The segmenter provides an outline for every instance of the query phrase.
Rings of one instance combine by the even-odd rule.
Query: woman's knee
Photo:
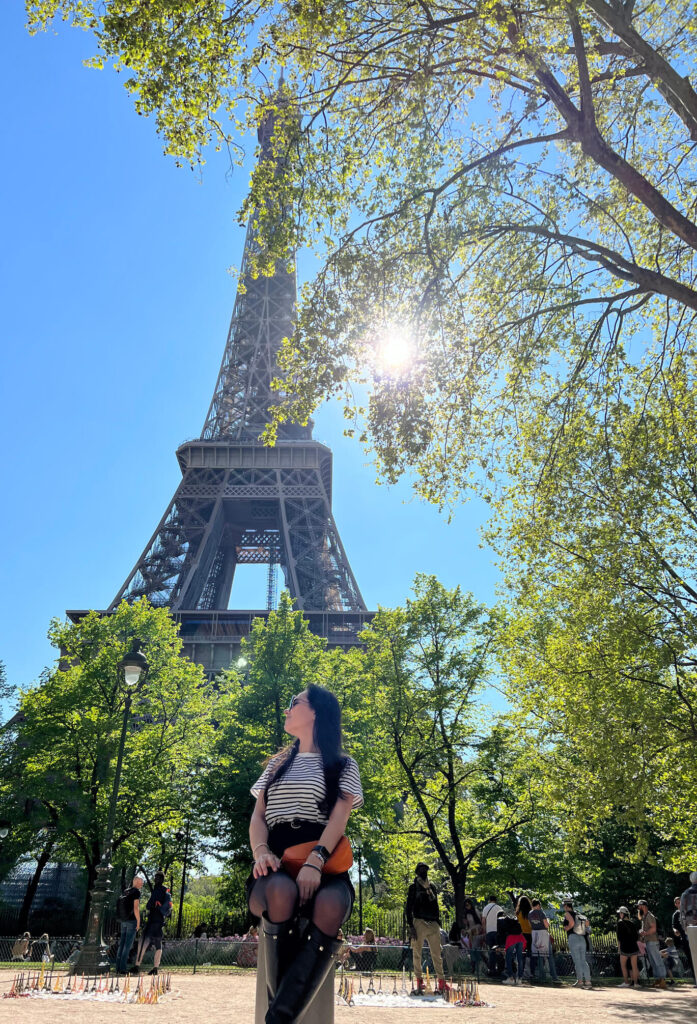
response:
[[[319,928],[327,933],[336,932],[344,921],[348,913],[350,905],[350,898],[348,892],[341,887],[319,890],[315,898],[313,913],[313,921]]]

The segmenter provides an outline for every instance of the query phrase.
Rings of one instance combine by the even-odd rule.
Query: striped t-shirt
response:
[[[325,823],[329,816],[320,812],[318,804],[325,798],[325,789],[322,756],[319,752],[297,753],[286,774],[268,791],[266,798],[266,820],[269,827],[295,819]],[[338,781],[340,790],[346,796],[352,796],[354,810],[364,804],[358,764],[349,756]],[[263,793],[268,780],[275,770],[278,762],[274,757],[251,789],[252,795],[256,798]]]

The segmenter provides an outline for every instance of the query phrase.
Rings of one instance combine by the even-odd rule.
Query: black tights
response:
[[[264,913],[272,923],[281,923],[287,921],[293,916],[297,904],[298,890],[295,881],[283,872],[279,871],[257,879],[250,894],[249,903],[251,913],[260,919]],[[343,880],[337,879],[325,883],[315,896],[312,908],[312,923],[327,935],[336,936],[342,924],[349,915],[351,904],[349,889]]]

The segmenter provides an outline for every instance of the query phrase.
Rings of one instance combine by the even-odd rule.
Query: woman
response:
[[[342,752],[341,711],[335,696],[323,687],[312,685],[292,699],[285,715],[285,729],[296,741],[271,759],[251,791],[256,801],[249,832],[254,862],[253,873],[248,882],[250,912],[261,920],[261,940],[265,965],[265,990],[258,983],[256,1024],[289,1024],[305,1013],[330,971],[340,945],[336,940],[339,929],[350,915],[355,894],[347,872],[332,875],[323,869],[344,834],[351,811],[364,803],[357,764]],[[303,843],[316,843],[305,859],[295,879],[282,867],[281,859],[285,850]],[[309,922],[302,934],[297,920],[300,915]],[[263,1017],[264,1001],[269,1005]]]
[[[631,919],[629,909],[625,906],[621,906],[617,911],[619,919],[617,923],[616,930],[623,981],[620,987],[639,987],[639,976],[638,959],[639,951],[638,938],[639,928],[638,923]],[[629,976],[629,967],[631,971],[631,982]]]
[[[578,986],[589,990],[592,988],[590,970],[586,957],[587,943],[586,939],[589,929],[588,921],[584,916],[575,912],[571,901],[564,901],[564,918],[563,923],[567,936],[569,949],[574,965]]]
[[[21,937],[15,942],[12,948],[11,955],[12,960],[23,960],[27,957],[31,939],[30,933],[26,930]]]
[[[362,944],[352,949],[352,954],[354,961],[356,970],[363,972],[374,972],[377,964],[377,958],[376,943],[374,931],[370,928],[366,928],[363,937]]]
[[[525,942],[525,948],[524,952],[526,960],[524,971],[525,976],[530,976],[531,970],[532,923],[529,918],[530,913],[532,906],[530,899],[524,895],[520,895],[515,903],[516,917],[521,927]]]

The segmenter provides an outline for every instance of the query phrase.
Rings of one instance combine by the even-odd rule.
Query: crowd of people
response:
[[[415,879],[408,891],[405,910],[411,940],[416,993],[423,991],[422,962],[424,945],[428,946],[440,989],[444,987],[446,973],[452,973],[454,960],[463,948],[469,953],[472,969],[478,977],[483,957],[488,955],[488,974],[508,985],[519,985],[530,979],[544,980],[547,970],[553,984],[558,984],[555,944],[548,915],[540,900],[509,892],[514,912],[509,914],[492,894],[480,911],[474,899],[465,900],[461,921],[455,924],[447,936],[443,932],[436,888],[428,879],[428,865],[421,863],[416,866]],[[661,937],[657,920],[646,900],[638,900],[635,918],[626,906],[618,907],[616,930],[623,988],[639,985],[641,959],[644,977],[651,971],[653,985],[662,989],[672,982],[680,963],[680,949],[684,952],[688,967],[694,978],[697,955],[697,872],[692,872],[688,889],[675,899],[671,927],[672,935]],[[564,931],[578,986],[585,989],[593,988],[588,954],[591,950],[591,923],[585,915],[568,899],[555,916]]]

